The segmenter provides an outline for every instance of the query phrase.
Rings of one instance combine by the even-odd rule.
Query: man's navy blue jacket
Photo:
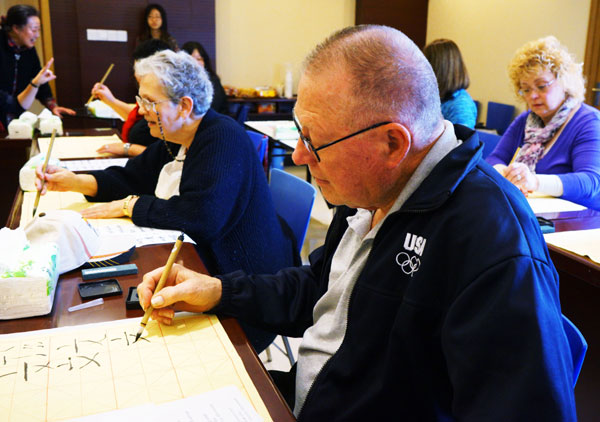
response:
[[[529,421],[576,421],[572,379],[572,361],[567,339],[562,327],[558,279],[537,222],[524,196],[481,158],[482,145],[472,131],[456,125],[457,137],[468,140],[448,154],[434,169],[402,207],[385,220],[374,241],[373,248],[351,294],[344,342],[322,369],[310,389],[298,420],[309,421],[373,420],[502,422]],[[273,276],[248,276],[238,272],[223,276],[223,301],[214,311],[229,314],[268,330],[292,336],[301,336],[313,323],[312,308],[327,289],[332,257],[347,227],[346,217],[356,211],[339,207],[322,247],[311,254],[309,266],[284,270]]]

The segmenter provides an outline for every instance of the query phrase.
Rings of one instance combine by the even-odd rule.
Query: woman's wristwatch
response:
[[[131,143],[124,143],[123,147],[124,153],[125,156],[129,156],[129,152],[131,145]]]
[[[30,85],[34,87],[35,88],[39,88],[40,85],[39,84],[35,84],[32,79],[30,82]]]
[[[130,217],[131,219],[132,215],[129,211],[129,205],[132,199],[137,198],[139,197],[135,195],[130,195],[126,197],[123,203],[122,210],[125,216]]]

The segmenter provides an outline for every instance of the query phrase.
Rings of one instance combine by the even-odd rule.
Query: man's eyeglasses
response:
[[[532,88],[528,88],[530,87],[520,89],[518,92],[520,96],[525,97],[531,95],[533,91],[534,91],[540,94],[545,93],[550,86],[557,80],[555,79],[552,80],[544,84],[538,85]]]
[[[320,158],[317,151],[321,150],[343,141],[367,131],[371,130],[384,125],[392,123],[391,121],[380,122],[341,138],[331,142],[327,143],[316,148],[312,144],[312,142],[309,137],[305,136],[302,131],[302,127],[298,121],[298,120],[294,112],[293,115],[293,120],[296,127],[299,133],[299,137],[303,142],[307,150],[313,152],[318,162],[320,162]]]
[[[144,98],[142,98],[136,95],[135,97],[136,99],[137,104],[146,111],[152,111],[157,112],[156,108],[156,104],[159,104],[164,102],[171,101],[170,99],[163,100],[155,102],[152,102]]]

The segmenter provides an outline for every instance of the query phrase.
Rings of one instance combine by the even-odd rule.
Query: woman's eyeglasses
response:
[[[547,89],[557,80],[555,79],[554,79],[546,83],[538,85],[532,88],[526,87],[527,88],[522,88],[518,91],[519,95],[523,96],[524,97],[531,95],[534,91],[540,94],[546,93]]]
[[[136,95],[135,97],[136,99],[137,104],[146,111],[150,111],[157,112],[156,107],[156,105],[165,102],[170,101],[170,99],[163,100],[155,102],[152,102],[146,99]]]

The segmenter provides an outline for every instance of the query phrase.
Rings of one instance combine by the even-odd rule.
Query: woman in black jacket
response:
[[[2,28],[0,32],[0,120],[5,126],[11,118],[16,116],[29,107],[35,97],[56,115],[60,116],[64,113],[74,115],[75,111],[58,105],[47,82],[56,78],[50,69],[53,59],[49,60],[47,64],[42,69],[35,47],[35,43],[40,34],[40,20],[38,11],[33,7],[26,5],[14,5],[8,11],[6,17],[2,19]]]

